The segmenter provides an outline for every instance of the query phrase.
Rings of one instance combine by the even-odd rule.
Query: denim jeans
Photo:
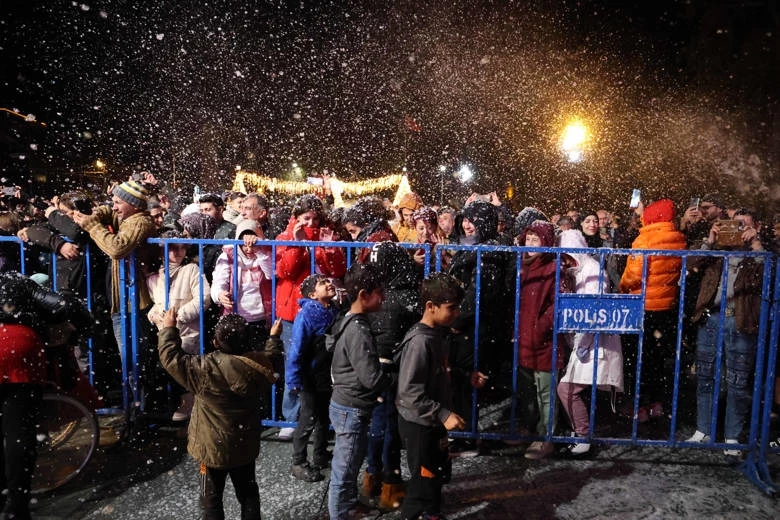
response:
[[[367,472],[381,477],[382,481],[388,483],[401,483],[401,442],[398,430],[398,412],[394,402],[395,396],[395,389],[383,392],[383,401],[375,407],[371,418],[367,458]]]
[[[359,471],[366,453],[368,441],[368,432],[372,411],[362,409],[343,406],[331,400],[329,410],[329,417],[335,432],[335,443],[334,447],[328,498],[328,507],[331,520],[340,520],[348,518],[349,510],[357,503],[357,480]]]
[[[536,428],[536,434],[540,436],[547,436],[549,424],[549,412],[551,398],[554,402],[552,421],[552,431],[554,436],[557,422],[557,405],[555,392],[552,386],[552,372],[533,370],[525,368],[520,368],[520,377],[518,403],[522,410],[530,415],[532,410],[538,414],[538,421],[536,425],[529,424],[528,418],[524,418],[530,429]]]
[[[736,329],[736,321],[734,317],[725,317],[723,325],[723,356],[726,373],[725,381],[727,394],[724,433],[726,439],[738,439],[750,410],[753,374],[756,360],[757,335],[739,333]],[[717,411],[713,409],[713,395],[716,371],[717,342],[720,314],[716,313],[709,317],[704,325],[698,330],[696,358],[697,394],[697,429],[705,434],[712,435],[711,426],[713,414],[717,415]]]
[[[300,404],[298,396],[290,394],[289,390],[284,383],[285,379],[282,373],[280,379],[280,384],[284,385],[282,401],[282,415],[285,421],[297,423],[300,409]],[[287,353],[292,337],[293,322],[285,320],[283,320],[283,328],[280,338],[282,341],[285,354]]]

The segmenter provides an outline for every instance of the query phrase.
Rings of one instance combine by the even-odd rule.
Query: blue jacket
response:
[[[330,389],[330,356],[325,349],[325,331],[335,320],[339,311],[335,306],[324,307],[317,300],[302,298],[297,301],[301,308],[294,320],[290,345],[287,346],[287,356],[285,364],[285,384],[292,389],[306,389],[310,391],[322,391]]]

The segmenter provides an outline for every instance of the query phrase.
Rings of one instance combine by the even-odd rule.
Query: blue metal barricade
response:
[[[469,432],[452,433],[454,438],[543,440],[559,443],[585,442],[604,445],[622,445],[719,450],[738,449],[746,455],[740,467],[746,476],[767,494],[778,491],[768,471],[767,457],[780,451],[777,440],[771,439],[770,418],[780,326],[780,277],[776,276],[780,260],[765,252],[731,251],[531,248],[510,246],[487,246],[398,244],[404,248],[425,250],[424,271],[445,269],[444,255],[473,254],[474,313],[473,334],[469,339],[473,347],[473,370],[479,370],[487,354],[482,351],[494,338],[483,338],[485,327],[480,326],[485,317],[505,310],[512,313],[506,325],[513,327],[507,344],[499,347],[513,350],[492,385],[505,385],[510,397],[498,403],[485,403],[482,392],[473,389],[471,393]],[[627,389],[630,399],[630,422],[606,434],[598,427],[606,414],[598,402],[597,372],[599,363],[594,363],[593,380],[588,390],[590,434],[585,438],[559,434],[554,428],[556,404],[552,398],[548,409],[538,411],[547,414],[547,430],[536,435],[522,434],[517,422],[527,412],[518,408],[520,363],[519,346],[520,313],[522,306],[522,252],[538,252],[551,255],[556,263],[555,287],[560,287],[562,260],[567,253],[588,254],[598,258],[600,287],[607,277],[606,266],[610,256],[642,255],[642,284],[640,293],[631,295],[600,290],[598,294],[555,293],[551,389],[555,390],[567,362],[558,366],[559,353],[567,350],[562,335],[588,332],[594,336],[593,357],[598,360],[601,339],[607,334],[618,335],[623,339],[623,352],[635,348],[636,364],[631,371],[632,386]],[[730,260],[748,258],[763,263],[758,333],[756,337],[754,376],[750,393],[749,421],[745,425],[746,438],[735,445],[717,441],[714,434],[705,442],[688,442],[684,439],[695,429],[695,422],[683,414],[683,405],[697,400],[682,360],[687,353],[684,338],[690,316],[686,316],[685,300],[696,295],[686,294],[692,272],[691,265],[703,259],[721,261],[719,322],[715,350],[710,431],[719,432],[718,408],[721,403],[723,367],[728,339],[726,329],[726,297]],[[663,256],[680,258],[681,266],[674,332],[671,387],[671,409],[660,431],[651,434],[641,422],[640,389],[644,371],[642,351],[651,346],[644,344],[645,302],[649,258]],[[141,403],[143,378],[138,369],[139,342],[137,320],[142,318],[137,311],[137,283],[144,283],[135,270],[123,268],[120,272],[123,287],[121,323],[123,337],[129,342],[122,347],[123,398],[126,410]],[[257,245],[269,248],[275,273],[278,247],[306,247],[310,252],[309,273],[316,272],[315,247],[343,247],[348,266],[357,250],[372,247],[372,243],[291,241],[258,241]],[[487,300],[485,294],[485,259],[495,260],[495,255],[503,255],[503,266],[514,276],[506,276],[505,301]],[[233,246],[233,275],[237,277],[236,252],[242,240],[149,239],[149,243],[162,245],[165,253],[170,242],[197,246],[201,258],[205,245]],[[271,399],[270,416],[263,423],[268,426],[287,426],[292,424],[280,420],[276,399]],[[491,407],[500,409],[507,419],[485,423],[479,420]],[[200,267],[200,330],[205,330],[203,302],[205,272]],[[271,322],[276,316],[276,277],[271,277],[272,296]],[[168,262],[164,254],[164,271],[168,288]],[[15,241],[16,237],[0,237],[0,241]],[[23,270],[24,247],[19,247]]]

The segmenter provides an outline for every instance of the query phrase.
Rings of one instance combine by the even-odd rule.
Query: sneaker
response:
[[[584,455],[590,452],[591,447],[590,443],[579,443],[577,444],[573,444],[569,452],[571,455],[578,456]]]
[[[306,482],[316,482],[324,480],[324,476],[318,471],[310,467],[308,463],[297,465],[291,465],[291,475],[297,479]]]
[[[706,443],[710,442],[710,436],[698,430],[696,430],[694,434],[689,438],[685,440],[685,442],[696,443]]]
[[[544,441],[535,441],[526,451],[524,455],[525,458],[533,460],[539,460],[545,458],[549,455],[554,451],[554,447],[552,442]]]
[[[724,449],[724,455],[731,457],[741,457],[742,453],[741,449]],[[725,442],[727,444],[739,444],[739,441],[736,439],[726,439]]]
[[[278,435],[278,439],[284,441],[288,441],[292,440],[293,435],[296,428],[290,427],[284,427],[280,429]]]

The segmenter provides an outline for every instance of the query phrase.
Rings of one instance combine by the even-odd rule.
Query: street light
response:
[[[471,181],[474,176],[474,172],[468,164],[463,164],[459,169],[456,174],[461,183],[467,183]]]
[[[569,162],[576,163],[582,160],[585,147],[589,138],[588,132],[587,128],[581,120],[574,120],[565,127],[560,139],[560,147]]]

